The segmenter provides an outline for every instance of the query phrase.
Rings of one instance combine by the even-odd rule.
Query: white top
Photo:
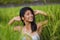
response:
[[[32,40],[40,40],[40,38],[38,34],[34,34],[36,35],[32,36]]]
[[[29,35],[29,34],[27,35],[31,36],[32,40],[40,40],[40,38],[37,32],[35,35]],[[24,40],[26,40],[25,36],[23,39]]]

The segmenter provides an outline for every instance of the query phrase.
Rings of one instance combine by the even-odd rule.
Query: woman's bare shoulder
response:
[[[15,26],[14,29],[14,31],[18,31],[22,30],[23,27],[21,26]]]

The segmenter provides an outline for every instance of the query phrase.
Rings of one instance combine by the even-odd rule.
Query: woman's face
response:
[[[33,15],[31,11],[29,10],[27,10],[24,15],[24,21],[31,22],[33,21]]]

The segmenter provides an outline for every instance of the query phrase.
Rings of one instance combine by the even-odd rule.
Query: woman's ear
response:
[[[24,17],[22,17],[22,20],[24,20]]]

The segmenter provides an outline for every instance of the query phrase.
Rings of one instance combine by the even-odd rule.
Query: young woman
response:
[[[22,21],[24,25],[24,27],[22,29],[23,33],[28,35],[31,36],[32,40],[40,40],[39,34],[40,36],[43,28],[43,25],[46,25],[48,22],[48,20],[46,20],[42,22],[36,23],[35,20],[35,15],[40,14],[46,16],[48,15],[44,12],[39,10],[34,10],[34,11],[29,7],[25,7],[21,9],[20,12],[20,16],[15,17],[11,20],[10,20],[8,24],[11,24],[15,21]],[[21,27],[22,26],[17,26],[13,29],[19,31],[20,31]],[[23,38],[23,40],[31,40],[29,38],[25,39],[27,38]]]

